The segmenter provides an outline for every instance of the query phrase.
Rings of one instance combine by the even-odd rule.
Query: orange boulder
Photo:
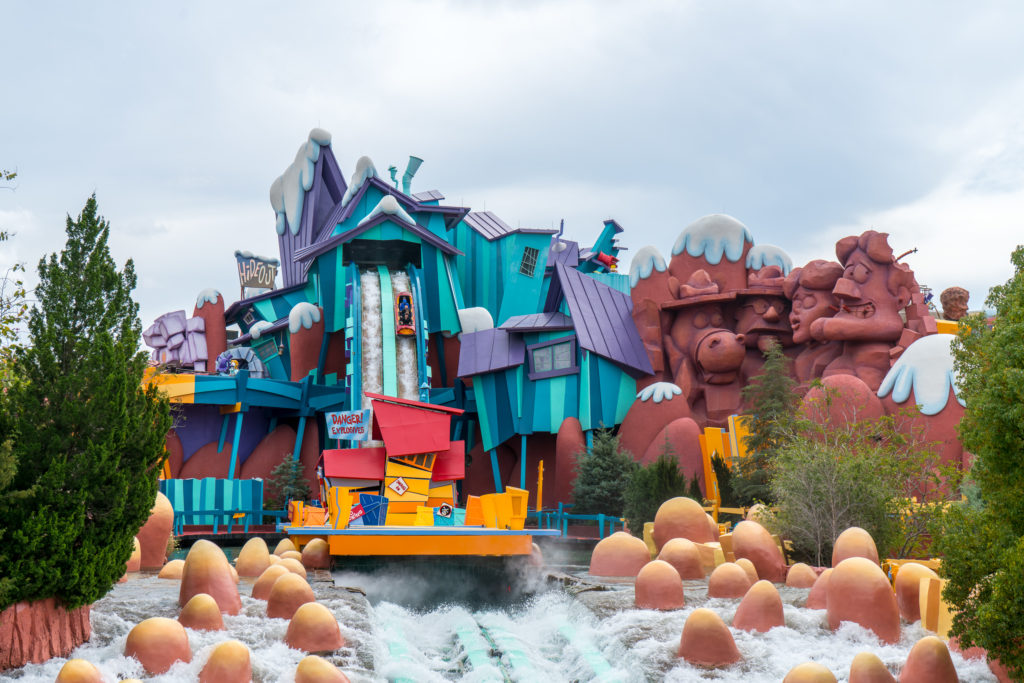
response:
[[[915,643],[908,656],[906,663],[900,673],[899,683],[955,683],[959,680],[947,646],[943,641],[934,636],[926,636]]]
[[[691,613],[685,622],[677,655],[692,664],[705,667],[720,667],[730,665],[740,660],[741,656],[729,629],[715,612],[704,608],[698,608]]]
[[[828,584],[833,570],[828,568],[819,575],[809,592],[804,607],[810,609],[827,609],[827,604]]]
[[[818,574],[809,566],[803,563],[795,563],[788,571],[786,577],[786,586],[797,588],[812,588],[819,578]]]
[[[281,553],[280,556],[283,559],[293,559],[297,561],[301,562],[302,558],[301,552],[294,550],[289,550]]]
[[[270,553],[266,543],[262,538],[255,537],[247,541],[240,551],[235,562],[235,570],[239,576],[250,577],[259,577],[270,565]]]
[[[166,551],[173,529],[174,509],[168,498],[162,492],[157,492],[155,501],[148,518],[137,534],[141,547],[141,569],[154,570],[162,567],[166,559]]]
[[[179,580],[181,579],[185,561],[180,559],[176,559],[169,562],[162,567],[158,575],[159,579]]]
[[[280,541],[276,546],[273,554],[280,556],[285,552],[290,551],[296,551],[296,548],[293,542],[290,539],[286,538]]]
[[[670,563],[660,560],[653,560],[644,566],[637,575],[635,585],[635,606],[642,609],[672,610],[684,606],[685,602],[682,581],[676,569]]]
[[[334,665],[322,658],[314,655],[310,655],[304,658],[299,664],[296,670],[294,679],[295,683],[349,683],[349,679],[338,669]]]
[[[666,542],[658,555],[657,559],[667,562],[673,566],[683,580],[703,579],[705,575],[704,568],[701,559],[700,551],[697,545],[688,539],[682,538],[673,538]]]
[[[757,582],[759,579],[756,568],[750,560],[746,558],[739,558],[734,561],[737,565],[744,569],[750,579],[752,584]]]
[[[221,611],[233,615],[237,614],[242,606],[236,585],[237,581],[223,551],[210,541],[200,540],[194,544],[187,555],[183,569],[179,594],[179,605],[183,606],[196,594],[207,593],[216,601]]]
[[[133,537],[133,550],[131,555],[126,564],[126,572],[138,572],[141,568],[142,557],[141,546],[138,537]]]
[[[187,634],[183,626],[175,620],[161,617],[154,617],[141,622],[131,629],[126,640],[124,655],[137,659],[151,676],[164,673],[177,661],[190,662],[192,655]]]
[[[920,612],[919,591],[921,578],[930,578],[939,579],[938,575],[932,570],[918,563],[905,563],[899,567],[894,583],[894,587],[901,617],[910,623],[920,620],[921,616]]]
[[[750,520],[745,520],[738,523],[732,533],[732,544],[733,552],[736,558],[747,558],[754,564],[759,578],[775,582],[785,581],[786,571],[785,561],[779,548],[772,537],[766,529],[758,523]]]
[[[327,541],[319,537],[308,542],[301,552],[300,560],[304,567],[308,569],[329,569],[331,565],[331,557]]]
[[[274,565],[265,570],[258,578],[253,586],[251,595],[254,599],[267,600],[273,585],[280,576],[290,573],[285,567]]]
[[[289,572],[281,576],[274,583],[267,600],[267,616],[273,618],[291,619],[299,607],[305,603],[314,602],[315,598],[312,589],[305,579]]]
[[[837,679],[828,668],[820,664],[811,662],[807,662],[799,665],[790,670],[783,680],[783,683],[836,683]]]
[[[104,683],[103,677],[100,671],[89,661],[82,659],[70,659],[63,666],[55,679],[55,683]]]
[[[753,583],[744,569],[735,563],[727,562],[715,568],[708,580],[708,596],[716,598],[742,598],[750,588]]]
[[[289,624],[285,638],[285,643],[292,648],[312,653],[317,652],[327,652],[337,650],[345,645],[345,641],[341,634],[339,625],[333,614],[324,606],[315,602],[309,602],[301,605],[295,612]]]
[[[874,632],[877,637],[888,644],[899,641],[900,629],[899,611],[892,588],[879,565],[864,557],[851,557],[841,562],[832,570],[827,589],[827,615],[829,626],[832,630],[837,629],[842,621],[851,621]]]
[[[766,632],[772,628],[785,625],[782,601],[777,589],[771,582],[764,580],[759,580],[747,592],[740,603],[733,621],[733,628],[749,631]]]
[[[850,668],[849,683],[895,683],[895,679],[881,660],[874,654],[870,652],[861,652],[854,657]]]
[[[595,547],[592,553],[590,565],[590,574],[594,576],[617,577],[635,577],[639,572],[650,560],[650,552],[644,542],[628,533],[619,531],[601,540]]]
[[[709,513],[705,513],[709,528],[709,532],[711,535],[711,541],[720,541],[720,530],[718,524],[714,520],[714,519]]]
[[[691,498],[683,497],[677,497],[668,500],[661,504],[656,514],[652,536],[656,547],[660,551],[667,541],[672,538],[686,538],[696,543],[702,543],[711,542],[716,540],[712,534],[707,519],[707,515],[699,503]]]
[[[223,619],[218,605],[212,597],[204,593],[199,593],[192,597],[186,604],[179,615],[178,620],[184,627],[204,631],[215,631],[224,630]]]
[[[303,578],[307,578],[307,573],[305,568],[300,561],[291,557],[284,558],[280,561],[279,565],[285,568],[289,571]]]
[[[199,675],[199,683],[252,683],[252,669],[249,649],[243,644],[236,640],[229,640],[220,643],[214,648]]]
[[[841,533],[834,543],[832,557],[832,567],[836,567],[841,561],[851,557],[862,557],[873,561],[876,565],[879,564],[879,557],[874,541],[868,532],[858,527],[850,527]]]

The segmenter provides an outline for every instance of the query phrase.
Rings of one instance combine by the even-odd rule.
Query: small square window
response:
[[[533,277],[539,255],[539,250],[531,247],[525,247],[524,250],[519,273],[527,277]]]
[[[531,380],[548,378],[579,372],[576,363],[576,341],[574,337],[563,338],[556,340],[539,343],[528,348],[530,369],[529,376]]]
[[[243,321],[245,325],[250,326],[256,322],[256,317],[251,309],[247,311],[243,317]]]

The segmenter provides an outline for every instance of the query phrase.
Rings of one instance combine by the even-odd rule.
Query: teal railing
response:
[[[603,539],[606,535],[605,530],[607,524],[607,535],[614,533],[616,524],[620,526],[619,530],[623,530],[625,526],[623,518],[615,516],[602,514],[573,514],[566,511],[573,505],[559,503],[556,509],[549,509],[533,510],[528,512],[527,519],[537,519],[538,527],[544,529],[560,529],[563,536],[568,536],[568,527],[570,522],[595,522],[598,528],[599,538]]]

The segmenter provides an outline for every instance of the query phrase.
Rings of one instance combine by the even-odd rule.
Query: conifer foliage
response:
[[[620,447],[618,437],[606,430],[596,430],[594,434],[593,445],[590,451],[577,454],[577,477],[574,484],[573,498],[574,502],[573,512],[580,514],[603,514],[621,517],[625,506],[625,491],[630,477],[638,466],[627,451],[623,451]]]
[[[0,609],[17,601],[56,597],[70,608],[93,602],[106,593],[122,574],[132,549],[132,539],[146,519],[155,499],[157,477],[164,454],[164,436],[172,424],[168,405],[153,388],[141,388],[147,355],[139,351],[141,330],[137,305],[130,297],[137,280],[131,260],[119,272],[108,250],[109,225],[97,212],[96,196],[92,196],[76,220],[67,219],[65,248],[39,262],[39,282],[28,324],[29,343],[15,353],[12,370],[18,377],[7,392],[0,422],[0,444],[9,440],[16,470],[0,491],[0,578]]]

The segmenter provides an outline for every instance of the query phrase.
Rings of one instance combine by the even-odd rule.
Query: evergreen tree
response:
[[[301,461],[295,459],[291,453],[285,453],[281,463],[273,469],[268,480],[269,487],[274,493],[271,504],[278,508],[285,508],[290,500],[305,500],[310,494],[310,490]]]
[[[1024,583],[1024,447],[1024,246],[1018,246],[1011,258],[1016,273],[1006,284],[992,288],[985,305],[997,312],[991,329],[981,313],[962,320],[954,352],[960,392],[967,405],[959,431],[964,448],[976,456],[971,472],[982,506],[954,505],[938,531],[935,546],[943,556],[940,573],[948,580],[943,596],[955,610],[951,631],[964,646],[979,645],[1001,661],[1018,680],[1024,678]]]
[[[693,497],[691,483],[679,467],[676,452],[667,437],[656,461],[644,466],[637,467],[629,477],[625,492],[624,516],[631,533],[642,538],[644,522],[653,522],[658,509],[663,502],[671,498],[683,496]]]
[[[153,387],[141,388],[147,357],[139,350],[141,330],[137,305],[130,296],[137,281],[131,260],[119,272],[108,251],[109,224],[97,215],[96,196],[92,196],[76,220],[67,219],[65,249],[40,261],[37,303],[28,316],[29,345],[15,352],[13,364],[18,381],[10,387],[0,426],[0,443],[9,440],[17,467],[6,490],[0,490],[0,525],[7,533],[0,546],[0,576],[12,579],[0,588],[0,609],[17,601],[55,597],[71,608],[92,602],[104,595],[122,574],[133,547],[132,538],[147,518],[155,499],[157,478],[164,456],[164,438],[172,423],[168,403]]]
[[[577,454],[577,475],[574,485],[573,497],[574,501],[573,512],[581,514],[604,514],[619,517],[623,515],[625,490],[630,476],[638,466],[629,453],[620,449],[618,437],[606,430],[594,431],[593,445],[589,453],[583,452]]]
[[[789,374],[789,362],[778,343],[772,343],[765,353],[765,363],[760,374],[743,389],[743,397],[749,408],[749,416],[745,422],[749,432],[744,441],[747,451],[746,458],[734,458],[734,471],[730,479],[731,489],[720,479],[720,489],[725,497],[730,490],[734,492],[736,502],[742,505],[749,505],[755,502],[771,502],[772,492],[769,483],[773,464],[780,450],[788,443],[793,431],[793,420],[799,401],[795,382]]]

